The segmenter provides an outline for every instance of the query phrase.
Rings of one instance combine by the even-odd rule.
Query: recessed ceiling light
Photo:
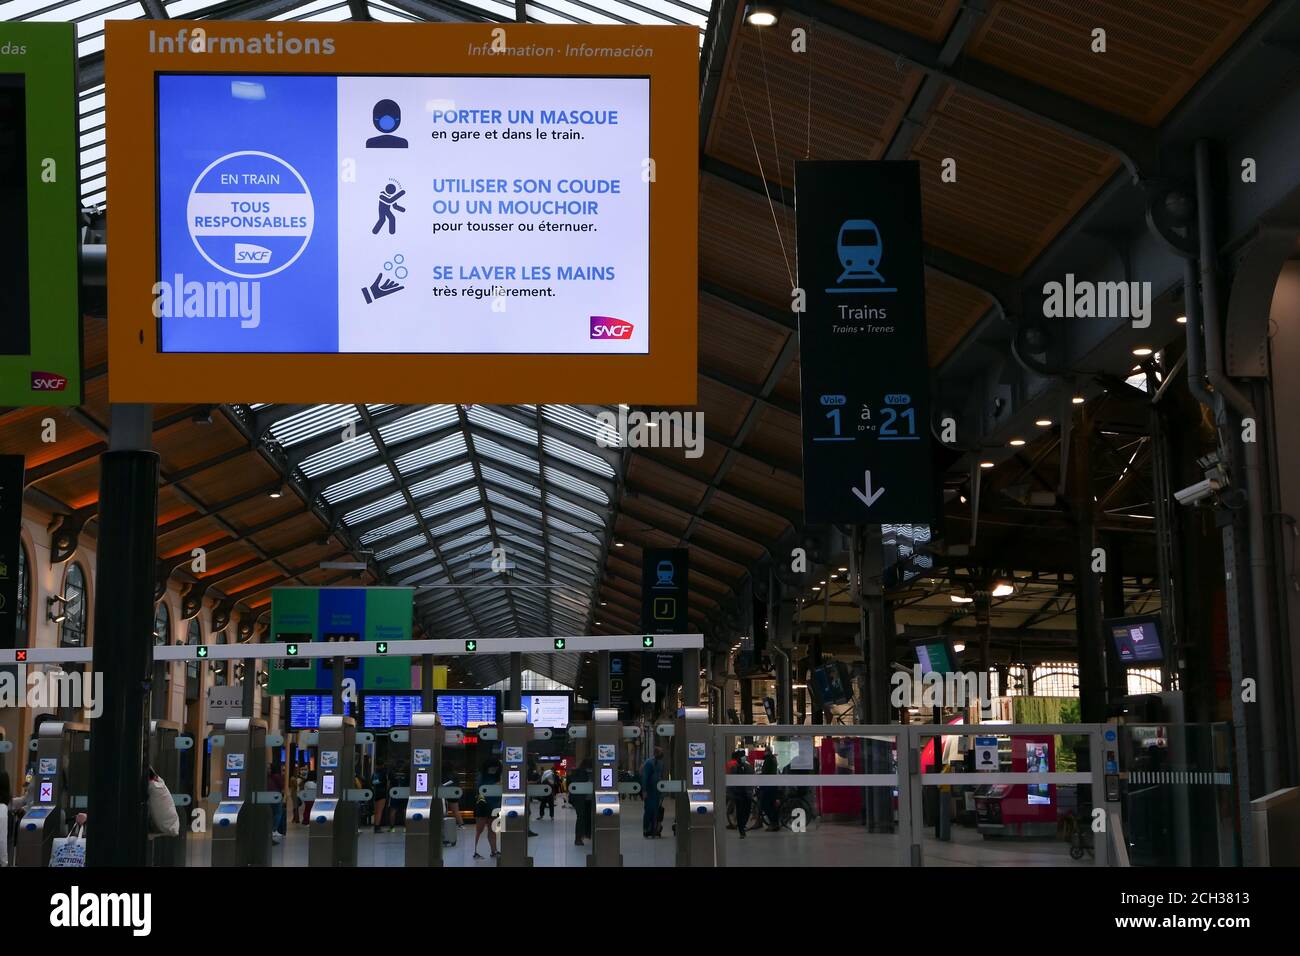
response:
[[[1010,582],[1003,581],[995,584],[991,592],[992,596],[997,597],[1004,597],[1009,596],[1014,593],[1014,587]]]
[[[615,547],[620,548],[624,547],[624,543],[622,542],[615,542]]]
[[[1132,351],[1133,355],[1140,357],[1150,356],[1154,351],[1152,348],[1144,346],[1134,347]]]
[[[1009,441],[1009,445],[1013,447],[1017,447],[1024,446],[1027,442],[1023,439],[1017,438]]]
[[[1179,315],[1176,319],[1177,324],[1187,324],[1187,315]]]
[[[1075,395],[1071,400],[1073,405],[1081,405],[1085,403],[1086,399],[1082,396]]]
[[[959,653],[963,652],[965,649],[965,644],[961,642],[955,642],[953,645],[954,652]]]
[[[757,27],[769,27],[777,24],[778,18],[776,9],[772,5],[754,3],[747,6],[745,16],[748,23]]]
[[[991,469],[995,467],[995,463],[990,461],[980,461],[980,467],[984,469]]]
[[[960,604],[966,604],[973,603],[974,598],[956,593],[952,593],[949,595],[951,603]]]
[[[1035,425],[1039,427],[1049,427],[1053,424],[1052,420],[1045,418],[1042,418],[1035,420]]]

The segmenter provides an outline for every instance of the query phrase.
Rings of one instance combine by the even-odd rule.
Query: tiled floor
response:
[[[871,834],[859,825],[814,821],[805,833],[752,831],[743,842],[735,831],[728,831],[725,852],[728,866],[898,866],[897,836],[890,834]],[[956,827],[949,843],[927,838],[922,852],[927,866],[1092,866],[1092,860],[1070,861],[1066,844],[1056,841],[985,840],[972,830]],[[537,836],[528,842],[535,867],[584,867],[590,846],[574,846],[574,811],[562,804],[552,818],[531,821]],[[625,866],[672,867],[675,862],[675,844],[671,829],[673,810],[668,806],[663,839],[646,840],[641,834],[642,802],[629,800],[622,805],[622,849]],[[375,833],[365,827],[359,836],[358,865],[402,867],[404,860],[404,831]],[[456,867],[494,867],[497,861],[488,858],[487,832],[480,837],[479,848],[485,859],[474,860],[474,827],[467,821],[456,846],[444,849],[444,865]],[[306,866],[307,857],[307,828],[291,824],[285,841],[273,849],[273,866]],[[206,835],[191,834],[187,854],[191,866],[208,866],[210,861],[210,844]]]

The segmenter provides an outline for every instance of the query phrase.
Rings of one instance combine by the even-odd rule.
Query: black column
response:
[[[1101,593],[1099,577],[1092,569],[1095,541],[1095,507],[1091,485],[1091,446],[1094,424],[1086,407],[1079,410],[1072,435],[1071,461],[1073,468],[1072,494],[1077,536],[1077,552],[1075,577],[1080,699],[1083,722],[1098,723],[1105,721],[1107,706],[1106,667],[1102,638],[1101,609]],[[1029,670],[1032,685],[1032,665]]]
[[[101,472],[93,663],[94,672],[103,675],[104,711],[91,727],[91,774],[88,811],[93,837],[87,844],[89,866],[144,866],[147,840],[145,761],[148,727],[148,692],[152,661],[159,457],[147,450],[110,450],[101,457]],[[117,407],[113,409],[116,432]]]

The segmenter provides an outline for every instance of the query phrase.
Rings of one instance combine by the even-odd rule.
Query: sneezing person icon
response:
[[[396,185],[391,182],[384,187],[378,197],[378,218],[371,233],[377,235],[387,221],[389,235],[395,234],[396,220],[393,211],[406,212],[405,208],[396,202],[405,195],[405,190],[398,190]]]

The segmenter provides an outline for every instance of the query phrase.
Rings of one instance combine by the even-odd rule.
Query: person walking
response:
[[[478,851],[479,839],[486,828],[491,857],[496,858],[499,854],[495,830],[492,827],[494,812],[499,813],[501,805],[500,793],[490,796],[479,793],[475,805],[475,839],[473,857],[477,859],[484,859]],[[480,770],[476,784],[479,788],[486,786],[500,786],[502,775],[502,763],[499,756],[491,754]]]
[[[726,788],[735,808],[736,825],[741,839],[745,839],[752,808],[752,788],[740,786]],[[733,752],[732,759],[727,763],[726,774],[731,775],[753,774],[752,768],[747,761],[745,753],[741,748]]]
[[[560,779],[554,767],[548,767],[542,774],[540,780],[542,784],[550,787],[550,795],[540,798],[539,804],[538,819],[543,819],[549,808],[550,819],[554,820],[554,810],[556,797],[559,791]]]
[[[578,794],[573,792],[572,786],[569,788],[569,800],[576,812],[575,845],[582,846],[586,837],[592,836],[593,799],[591,794]],[[593,762],[589,756],[569,776],[569,783],[591,783],[593,779]]]
[[[775,831],[780,829],[780,824],[778,810],[778,789],[774,786],[759,787],[759,801],[760,823],[769,831]],[[765,776],[779,775],[779,767],[775,753],[769,747],[764,758],[761,769],[761,774]]]
[[[644,800],[643,817],[643,838],[660,837],[662,828],[659,816],[661,808],[661,795],[657,786],[663,775],[663,749],[657,746],[642,766],[640,781]]]

